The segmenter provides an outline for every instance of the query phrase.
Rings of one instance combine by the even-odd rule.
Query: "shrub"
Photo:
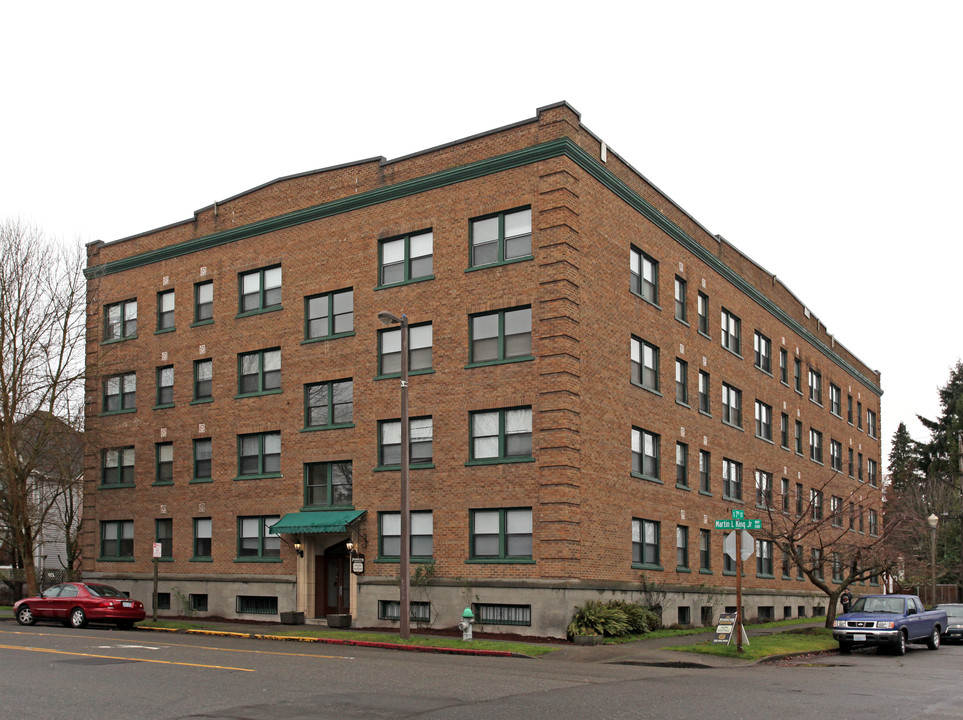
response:
[[[612,637],[641,634],[657,629],[660,625],[658,615],[642,605],[621,600],[612,600],[604,603],[599,601],[587,601],[584,606],[577,608],[567,630],[569,636],[592,635],[602,635]]]
[[[608,604],[613,606],[618,607],[622,610],[626,617],[628,628],[627,634],[642,634],[658,628],[659,624],[657,615],[647,608],[639,604],[620,600],[613,600]]]

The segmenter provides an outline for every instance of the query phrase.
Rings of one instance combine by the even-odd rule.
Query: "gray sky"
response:
[[[963,194],[963,2],[820,2],[551,2],[421,3],[195,2],[4,3],[1,9],[0,217],[19,217],[65,239],[109,241],[190,217],[194,210],[281,176],[380,155],[392,158],[534,116],[537,107],[565,99],[582,113],[582,122],[713,233],[721,234],[786,284],[846,346],[883,375],[882,431],[886,446],[901,419],[916,438],[926,437],[914,414],[938,415],[937,390],[963,352],[958,311],[963,240],[955,215]]]

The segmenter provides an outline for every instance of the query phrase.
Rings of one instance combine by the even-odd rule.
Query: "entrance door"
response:
[[[316,556],[316,595],[315,612],[317,617],[323,617],[330,614],[350,614],[350,592],[349,553],[345,543],[343,542],[326,550],[323,556]]]

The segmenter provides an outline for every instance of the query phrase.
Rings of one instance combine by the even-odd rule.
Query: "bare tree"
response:
[[[855,583],[877,579],[896,565],[897,559],[888,542],[899,525],[899,517],[885,518],[876,507],[864,507],[866,489],[860,485],[847,492],[833,481],[839,476],[834,472],[820,485],[811,487],[808,497],[798,495],[801,485],[797,485],[795,493],[781,496],[775,504],[771,492],[757,492],[757,505],[765,509],[761,539],[770,541],[784,553],[784,573],[796,571],[828,597],[826,627],[832,627],[838,599],[844,590]]]
[[[65,487],[58,481],[76,483],[79,473],[70,478],[52,477],[55,466],[65,467],[58,458],[65,446],[64,428],[80,431],[83,415],[83,396],[85,309],[84,255],[81,247],[66,247],[50,241],[37,229],[15,220],[0,223],[0,523],[6,530],[8,543],[23,570],[29,594],[38,591],[34,556],[38,530],[51,514]],[[52,481],[58,488],[51,493],[49,486]]]

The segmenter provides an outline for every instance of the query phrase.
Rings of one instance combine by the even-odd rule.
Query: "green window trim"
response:
[[[470,411],[469,416],[469,458],[465,465],[481,465],[520,462],[534,462],[533,449],[533,419],[531,406],[517,406],[517,407]],[[477,434],[477,421],[483,421],[482,416],[496,414],[497,428],[493,434],[483,435]],[[520,413],[514,420],[524,422],[524,413],[528,412],[527,432],[509,432],[509,421],[511,413]],[[486,445],[490,443],[495,438],[496,445],[495,454],[476,457],[479,441],[487,441]],[[528,450],[526,454],[509,451],[510,440],[518,442],[522,451]]]
[[[283,283],[280,263],[248,271],[238,273],[238,313],[236,317],[239,318],[282,309],[281,294]],[[245,293],[245,281],[251,278],[256,278],[257,289]],[[266,288],[266,281],[278,283]],[[278,271],[275,275],[274,270]]]
[[[196,399],[189,402],[189,405],[199,405],[211,403],[215,400],[211,397],[207,398]]]
[[[267,308],[257,309],[239,313],[235,315],[235,319],[240,319],[280,311],[284,309],[282,305],[276,305]]]
[[[119,415],[136,412],[136,408],[125,409],[112,411],[107,411],[99,413],[97,417],[108,417],[116,415]]]
[[[499,212],[471,218],[469,222],[469,250],[468,265],[469,269],[480,269],[526,260],[533,259],[532,244],[532,210],[530,204]],[[476,233],[490,232],[494,229],[494,236],[476,243]],[[515,234],[508,235],[508,226],[519,222],[518,228],[511,231]],[[487,251],[483,258],[481,248]],[[489,250],[496,250],[493,256]]]
[[[109,344],[137,338],[137,301],[136,297],[114,303],[104,305],[104,316],[102,328],[102,339],[101,344]],[[116,315],[112,320],[111,315]]]
[[[237,436],[237,464],[238,472],[233,480],[261,479],[276,478],[282,477],[280,466],[281,454],[280,431],[269,431],[265,432],[242,434]],[[248,450],[255,449],[250,446],[252,441],[257,441],[256,453],[243,454],[245,444],[249,445]],[[256,468],[251,467],[251,458],[256,458]],[[277,452],[267,452],[273,450],[276,442]],[[245,458],[247,458],[248,468],[244,467]],[[276,462],[277,469],[273,469]],[[278,456],[275,461],[274,455]]]
[[[175,291],[172,289],[163,291],[157,293],[155,335],[174,331],[176,326],[174,321],[175,313]],[[163,308],[168,297],[171,301],[170,308],[166,310]]]
[[[433,230],[429,228],[410,233],[380,240],[378,246],[379,283],[373,288],[377,290],[433,279]],[[402,254],[390,262],[386,262],[385,251],[388,246],[400,247]],[[386,276],[391,271],[400,269],[401,273],[399,279],[386,282]],[[412,257],[412,243],[422,245],[422,254]],[[428,253],[423,252],[426,240]],[[428,270],[423,274],[414,274]],[[416,266],[421,269],[416,270]]]
[[[433,326],[432,321],[408,324],[408,376],[433,373]],[[388,328],[380,329],[377,334],[377,346],[378,362],[376,379],[399,378],[401,374],[401,327],[394,326]],[[391,358],[391,365],[395,365],[394,359],[396,355],[398,371],[394,372],[385,371],[386,359]],[[392,348],[391,352],[386,352],[385,347],[386,338],[391,338]],[[397,345],[395,340],[397,334]]]
[[[280,347],[274,347],[237,354],[237,375],[238,379],[236,399],[282,393],[281,380],[281,366],[282,356]],[[251,361],[256,360],[257,364],[256,372],[244,372],[245,360]],[[245,390],[245,379],[250,384],[253,377],[256,384],[255,388]],[[276,358],[277,368],[266,369],[266,362],[275,362]],[[275,372],[277,386],[275,388]]]
[[[303,430],[315,430],[353,427],[353,404],[354,390],[352,377],[305,384],[303,409],[304,425]],[[313,398],[318,404],[312,404]],[[317,422],[318,418],[324,421]]]
[[[280,520],[280,515],[260,515],[258,516],[238,516],[236,522],[237,540],[235,562],[282,562],[281,553],[281,540],[280,535],[272,534],[268,528]],[[245,525],[249,526],[256,523],[257,528],[257,536],[251,535],[243,535]],[[256,547],[251,548],[246,554],[244,550],[246,540],[249,546],[252,540],[256,541]]]
[[[336,509],[353,509],[353,460],[334,460],[332,461],[303,463],[303,483],[302,510]]]
[[[213,313],[213,280],[208,280],[195,283],[193,297],[194,302],[193,321],[190,327],[196,327],[209,324],[213,324],[214,320]],[[206,288],[210,288],[211,300],[201,302],[201,294]],[[210,316],[206,316],[208,308],[210,312]]]
[[[469,360],[465,367],[469,368],[511,362],[521,362],[533,360],[532,306],[522,305],[489,312],[470,314],[468,323],[469,339]],[[509,334],[509,320],[520,325]],[[493,319],[496,327],[483,328],[486,324],[490,326]],[[479,336],[479,330],[487,330],[486,334]],[[494,347],[489,347],[492,340],[494,340]]]
[[[162,545],[161,551],[162,555],[157,559],[162,562],[173,562],[173,518],[157,518],[155,521],[155,535],[154,542]],[[162,535],[161,528],[166,525],[169,530],[169,536]],[[169,547],[165,548],[165,540],[169,540]],[[165,550],[169,550],[169,554],[165,554]]]
[[[657,571],[664,571],[665,569],[662,565],[658,564],[648,564],[644,563],[632,562],[631,567],[633,569],[637,569]]]
[[[106,376],[103,380],[102,393],[102,415],[108,415],[136,411],[137,378],[135,370]]]
[[[478,563],[535,562],[534,553],[534,519],[531,507],[513,507],[511,508],[477,508],[469,510],[469,553],[468,562]],[[498,528],[482,528],[489,532],[481,532],[478,526],[479,516],[497,514],[495,520]],[[497,545],[497,552],[479,552],[479,544],[487,540],[486,545],[490,545],[493,538]],[[515,550],[509,549],[513,541],[517,546]],[[513,519],[517,525],[511,527]],[[519,548],[524,550],[529,552],[518,552]]]
[[[134,520],[111,520],[109,521],[100,521],[99,552],[98,559],[104,561],[132,562],[134,558]],[[116,544],[116,552],[107,552],[112,544]]]
[[[434,368],[429,368],[425,369],[409,371],[409,377],[434,374],[435,372]],[[390,379],[397,379],[400,377],[400,373],[393,373],[389,374],[380,374],[373,377],[374,382],[375,381]]]
[[[353,288],[350,287],[304,297],[304,338],[301,343],[317,342],[351,336],[355,335],[354,315]],[[312,332],[312,324],[323,325],[323,333],[320,326]],[[316,314],[312,316],[312,306]]]
[[[661,485],[664,485],[664,483],[661,479],[648,475],[643,474],[635,471],[631,471],[630,476],[634,478],[643,480]]]
[[[524,257],[509,259],[483,265],[473,267],[469,267],[464,270],[465,273],[471,273],[496,267],[512,265],[525,262],[529,262],[534,260],[534,255],[529,255]]]

